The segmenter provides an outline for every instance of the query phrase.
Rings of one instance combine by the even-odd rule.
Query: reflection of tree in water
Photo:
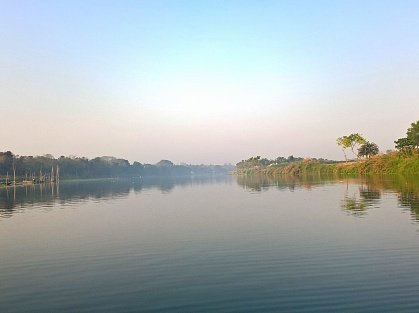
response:
[[[0,217],[10,217],[19,209],[25,209],[41,205],[44,207],[52,207],[55,203],[64,204],[73,204],[92,200],[97,201],[103,199],[127,197],[130,189],[130,184],[125,182],[118,184],[111,180],[101,181],[91,181],[63,182],[60,184],[43,184],[31,185],[3,188],[0,189]]]
[[[347,213],[352,216],[361,217],[366,215],[367,211],[378,198],[379,200],[381,196],[380,192],[373,189],[367,184],[363,181],[361,181],[357,191],[353,191],[350,196],[349,183],[347,179],[346,184],[346,189],[345,194],[341,202],[341,208]]]
[[[414,220],[419,222],[419,194],[410,191],[400,192],[398,199],[399,199],[399,203],[402,208],[409,208],[411,212],[412,216]]]
[[[97,180],[64,181],[59,184],[45,184],[0,188],[0,217],[10,217],[19,210],[24,210],[36,206],[51,207],[58,203],[63,205],[68,204],[75,204],[88,201],[99,201],[120,198],[126,198],[132,189],[135,193],[139,193],[144,190],[153,188],[165,193],[171,192],[177,186],[183,186],[199,184],[220,183],[231,183],[231,178],[228,176],[220,176],[186,177],[149,177],[145,179]]]
[[[348,196],[348,189],[347,191],[343,200],[342,199],[341,207],[348,213],[355,216],[363,216],[367,214],[367,209],[378,206],[379,202],[381,198],[381,193],[379,190],[375,189],[371,185],[362,183],[358,189],[358,193],[351,195],[353,196]]]
[[[142,179],[138,179],[133,182],[133,188],[135,192],[140,192],[145,189],[155,188],[165,193],[171,192],[175,187],[179,186],[200,185],[204,185],[214,183],[231,183],[231,177],[226,175],[216,175],[212,176],[183,176],[175,177],[177,176],[159,177],[146,177]]]
[[[399,206],[411,210],[413,219],[419,222],[419,177],[389,176],[371,176],[354,178],[342,177],[326,177],[326,180],[319,177],[302,176],[298,177],[292,176],[278,176],[274,177],[266,175],[261,175],[245,176],[237,176],[238,184],[251,191],[260,192],[272,188],[293,190],[297,188],[302,188],[309,189],[315,186],[320,186],[332,182],[340,181],[359,185],[358,191],[353,194],[346,193],[341,201],[341,206],[344,211],[355,216],[364,216],[368,210],[374,207],[379,207],[383,192],[396,192],[398,195]]]
[[[301,188],[310,189],[314,186],[321,186],[329,183],[332,181],[336,182],[336,179],[330,179],[330,176],[326,179],[322,179],[317,176],[290,176],[272,177],[265,175],[255,175],[253,176],[238,176],[237,179],[238,184],[251,191],[259,192],[271,188],[295,190],[297,188]],[[355,216],[361,216],[365,215],[368,209],[378,204],[381,197],[381,192],[372,185],[362,180],[355,180],[354,182],[360,185],[358,191],[352,195],[349,195],[347,191],[341,203],[341,207],[348,213]]]
[[[350,196],[345,196],[345,197],[342,201],[341,208],[342,206],[343,210],[350,214],[354,216],[364,216],[368,207],[365,202],[361,199],[358,199],[354,196],[348,197]]]
[[[303,188],[310,189],[314,186],[323,185],[331,181],[329,180],[321,180],[317,177],[307,176],[303,177],[291,176],[286,176],[274,177],[266,175],[241,175],[236,177],[237,183],[245,189],[254,192],[259,192],[267,190],[272,188],[281,189],[288,189],[293,191],[297,188]]]
[[[274,186],[279,189],[283,189],[288,188],[293,189],[293,185],[281,180],[276,180],[264,175],[259,175],[255,176],[237,176],[237,183],[245,189],[255,192],[261,192],[262,190],[266,190]]]
[[[381,193],[379,190],[373,189],[369,189],[372,187],[368,186],[365,188],[360,187],[359,190],[360,196],[363,200],[369,204],[373,204],[378,203],[381,197]]]
[[[397,176],[390,180],[383,180],[383,188],[392,190],[397,192],[398,196],[398,206],[404,209],[406,208],[410,210],[413,221],[419,222],[419,176],[410,176],[406,177],[402,176]]]

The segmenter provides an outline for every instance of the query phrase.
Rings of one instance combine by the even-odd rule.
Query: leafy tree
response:
[[[407,131],[407,137],[411,142],[413,145],[413,147],[418,148],[419,146],[419,120],[411,124],[411,126]]]
[[[336,139],[337,145],[341,147],[344,154],[345,160],[346,161],[347,161],[347,157],[345,149],[349,147],[350,147],[349,137],[347,136],[341,136],[343,137],[339,137]]]
[[[419,121],[418,121],[411,123],[411,127],[407,129],[406,137],[402,138],[397,139],[399,140],[394,141],[395,145],[395,148],[401,152],[402,153],[408,155],[412,154],[412,153],[414,149],[419,147]]]
[[[14,154],[10,151],[6,151],[8,152],[0,152],[0,171],[4,173],[8,172],[11,173],[13,169],[13,163],[15,158]]]
[[[360,134],[356,133],[353,133],[347,136],[338,137],[336,141],[339,146],[341,146],[345,157],[346,162],[347,161],[347,157],[345,149],[350,148],[354,155],[358,158],[358,154],[354,152],[356,147],[366,143],[367,142]]]
[[[259,162],[264,166],[266,166],[270,165],[273,161],[266,158],[261,158]]]
[[[373,155],[374,155],[378,154],[379,150],[378,146],[374,143],[370,142],[367,142],[365,143],[359,147],[358,151],[358,155],[360,156],[364,156],[368,158],[369,158]]]
[[[278,157],[275,159],[275,163],[278,164],[286,163],[287,161],[288,160],[284,157]]]
[[[414,147],[414,143],[408,138],[406,137],[404,138],[399,138],[398,140],[394,141],[395,145],[395,148],[401,152],[402,153],[407,155],[411,154]]]
[[[156,162],[156,166],[165,167],[170,167],[174,166],[174,163],[168,160],[163,160],[159,161],[157,164]]]

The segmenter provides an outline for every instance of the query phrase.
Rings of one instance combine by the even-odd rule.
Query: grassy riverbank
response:
[[[324,163],[317,160],[307,159],[301,161],[284,164],[264,166],[260,164],[252,164],[249,166],[237,166],[235,170],[235,174],[242,175],[263,174],[272,176],[279,175],[293,175],[297,176],[304,175],[353,175],[376,174],[391,174],[414,175],[419,175],[419,155],[416,153],[410,156],[405,156],[398,152],[388,153],[389,154],[378,155],[370,158],[352,162]]]

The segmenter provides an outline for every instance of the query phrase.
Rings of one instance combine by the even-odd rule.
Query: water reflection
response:
[[[408,208],[411,210],[412,216],[413,217],[418,221],[419,221],[419,197],[417,191],[416,193],[414,192],[406,191],[399,194],[399,202],[401,206],[401,207]]]
[[[280,189],[287,189],[291,191],[299,188],[303,188],[308,190],[315,186],[324,185],[337,180],[335,178],[323,177],[323,178],[307,176],[307,177],[288,176],[278,177],[273,177],[265,175],[256,175],[252,176],[236,176],[237,183],[242,186],[246,190],[253,192],[259,192],[273,188]]]
[[[352,215],[357,216],[364,216],[366,213],[367,205],[364,201],[359,200],[354,196],[350,197],[345,197],[342,201],[341,208],[342,206],[343,210]]]
[[[0,217],[11,217],[16,213],[32,207],[39,207],[48,208],[58,204],[63,205],[72,205],[87,201],[101,201],[118,198],[126,198],[131,192],[138,193],[151,189],[156,189],[164,193],[170,193],[176,186],[202,185],[214,183],[219,184],[231,184],[234,179],[246,191],[259,193],[272,189],[295,191],[299,189],[310,190],[314,188],[323,188],[330,192],[329,185],[343,184],[344,191],[337,205],[347,214],[358,217],[364,217],[371,209],[380,207],[382,199],[386,193],[396,193],[399,207],[410,212],[412,219],[419,222],[419,177],[412,177],[390,176],[385,177],[375,176],[359,178],[319,177],[297,177],[293,176],[273,177],[259,175],[261,176],[241,176],[234,178],[227,176],[203,177],[171,177],[165,178],[161,177],[129,180],[102,180],[61,182],[60,184],[32,185],[16,187],[0,188]]]
[[[292,176],[272,177],[260,175],[254,176],[243,176],[237,177],[237,182],[246,190],[253,192],[262,192],[269,189],[287,189],[292,191],[298,188],[302,188],[308,190],[330,184],[342,183],[346,185],[344,194],[340,202],[340,206],[344,212],[354,216],[361,217],[365,216],[369,209],[380,207],[383,194],[388,193],[396,193],[398,200],[398,206],[404,209],[409,209],[414,220],[419,222],[419,177],[389,176],[372,176],[356,178],[328,177],[311,176],[301,177]]]
[[[357,191],[350,192],[347,184],[346,192],[341,204],[342,209],[346,212],[351,215],[362,217],[367,213],[367,209],[375,207],[379,207],[381,196],[381,191],[374,186],[363,181],[361,181]]]
[[[411,216],[415,221],[419,222],[419,176],[410,176],[406,177],[402,176],[395,176],[390,178],[388,177],[383,178],[381,177],[372,177],[368,178],[367,183],[377,189],[379,189],[385,192],[393,192],[397,193],[398,203],[399,207],[410,210]]]
[[[131,191],[135,193],[140,193],[145,190],[154,189],[160,190],[163,193],[169,193],[177,186],[200,185],[215,183],[231,183],[231,177],[227,176],[213,176],[209,177],[170,177],[164,178],[160,177],[143,179],[123,180],[98,180],[64,181],[59,184],[42,184],[0,188],[0,217],[9,217],[18,212],[33,207],[37,207],[41,206],[45,208],[51,207],[57,204],[64,205],[71,205],[87,201],[102,201],[119,198],[126,198]]]

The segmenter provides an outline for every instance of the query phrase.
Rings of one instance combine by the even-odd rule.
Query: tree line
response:
[[[10,150],[5,152],[0,152],[0,176],[5,177],[9,175],[27,179],[36,179],[59,172],[60,179],[95,178],[132,177],[153,176],[179,176],[202,175],[213,175],[229,173],[233,169],[233,165],[191,165],[187,164],[177,165],[168,160],[163,160],[155,164],[143,164],[136,161],[131,164],[128,160],[107,156],[90,159],[85,157],[63,156],[55,159],[52,155],[34,156],[20,156],[13,154]]]
[[[240,161],[236,165],[236,169],[241,170],[239,169],[255,168],[259,167],[280,166],[285,166],[294,163],[303,161],[306,158],[299,157],[295,157],[292,155],[288,157],[284,157],[280,156],[274,159],[261,158],[261,156],[251,157],[248,159]],[[320,158],[313,158],[309,160],[320,162],[318,163],[331,164],[339,162],[337,161]]]
[[[379,153],[378,145],[365,139],[360,133],[354,133],[337,138],[336,142],[342,149],[346,161],[350,160],[350,155],[348,155],[348,149],[357,160],[361,158],[368,159]],[[304,161],[310,161],[311,163],[322,164],[332,164],[341,162],[337,161],[320,158],[318,159],[314,158],[306,159],[292,156],[286,157],[278,157],[274,159],[261,158],[261,156],[251,157],[245,160],[242,160],[236,164],[236,171],[239,172],[249,169],[266,168],[273,166],[282,167]],[[419,121],[412,122],[406,133],[406,137],[394,141],[395,147],[399,152],[398,156],[405,157],[409,157],[417,154],[419,146]]]
[[[349,160],[345,149],[350,149],[354,156],[358,159],[363,157],[368,158],[372,156],[377,155],[379,151],[378,145],[372,142],[367,141],[363,136],[358,133],[354,133],[337,138],[336,142],[342,149],[346,161]],[[411,127],[409,127],[406,133],[406,137],[401,138],[394,141],[396,149],[403,155],[409,156],[414,153],[415,149],[419,148],[419,121],[411,123]]]

